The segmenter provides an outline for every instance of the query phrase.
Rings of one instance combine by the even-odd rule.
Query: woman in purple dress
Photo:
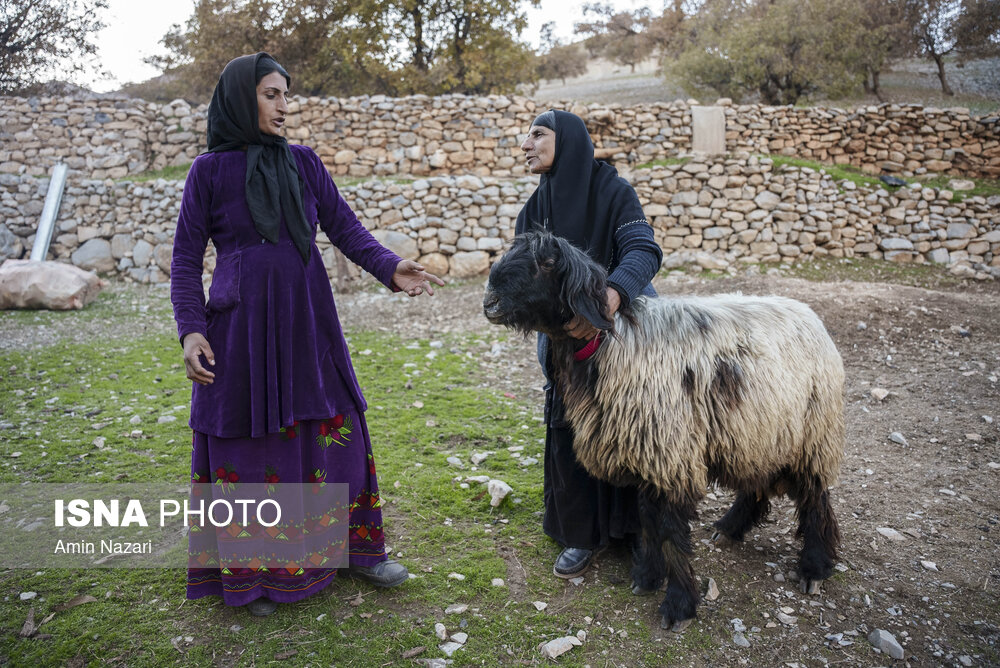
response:
[[[339,250],[391,289],[416,296],[444,282],[378,244],[346,204],[318,156],[308,147],[289,145],[281,135],[287,112],[288,73],[265,52],[231,60],[221,75],[208,110],[208,151],[196,158],[187,176],[174,242],[171,275],[171,296],[188,377],[194,381],[190,425],[193,430],[192,481],[226,486],[244,483],[345,483],[349,488],[348,554],[351,574],[381,586],[395,586],[408,579],[407,569],[385,555],[380,501],[371,446],[364,415],[367,406],[354,373],[322,258],[314,239],[319,227]],[[228,606],[248,605],[254,615],[271,614],[279,602],[294,602],[313,594],[332,582],[337,568],[276,569],[222,567],[188,569],[187,598],[220,595]],[[203,256],[210,239],[218,253],[207,305],[202,286]]]

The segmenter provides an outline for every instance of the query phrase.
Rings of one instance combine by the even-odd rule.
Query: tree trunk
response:
[[[941,83],[943,94],[950,97],[954,95],[954,93],[947,83],[944,65],[943,55],[934,53],[932,56],[937,65],[938,71],[938,76]]]
[[[886,101],[883,95],[880,85],[880,71],[872,69],[871,73],[872,77],[872,91],[879,101],[883,103]]]
[[[425,72],[429,69],[426,48],[423,36],[423,2],[417,2],[410,13],[414,24],[414,34],[412,41],[414,49],[413,58],[414,65],[420,72]]]

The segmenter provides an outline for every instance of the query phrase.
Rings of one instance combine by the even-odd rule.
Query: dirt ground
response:
[[[710,542],[710,524],[724,513],[733,496],[717,489],[702,504],[695,532],[695,573],[718,583],[719,598],[703,602],[699,617],[714,641],[695,657],[684,651],[693,665],[793,665],[900,663],[873,653],[867,636],[876,628],[890,632],[901,646],[909,665],[1000,665],[1000,385],[1000,286],[992,282],[939,291],[881,283],[819,283],[761,274],[710,280],[681,275],[656,279],[660,295],[729,292],[791,296],[807,303],[821,316],[844,358],[846,370],[846,457],[832,497],[843,538],[837,571],[817,596],[802,595],[794,581],[799,544],[794,535],[793,507],[786,499],[775,502],[769,520],[741,545],[721,547]],[[337,296],[340,315],[348,329],[361,327],[426,335],[454,330],[489,335],[492,328],[481,315],[482,281],[454,287],[433,300],[361,293]],[[514,338],[483,358],[484,369],[505,389],[541,395],[533,342]],[[591,577],[628,587],[628,556],[621,550],[609,550],[600,557]],[[657,626],[656,601],[644,597],[625,613],[648,623],[654,637],[667,644],[681,641]],[[576,588],[567,585],[565,596],[569,604]],[[618,661],[628,656],[627,642]],[[745,638],[750,647],[736,646]]]

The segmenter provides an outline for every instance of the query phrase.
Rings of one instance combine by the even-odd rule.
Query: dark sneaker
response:
[[[352,565],[348,570],[350,576],[362,579],[378,587],[395,587],[408,580],[409,574],[405,566],[391,559],[389,559],[368,567]]]
[[[249,603],[246,607],[253,616],[264,617],[273,614],[277,607],[277,603],[269,599],[261,597]]]
[[[553,573],[558,577],[566,579],[576,577],[583,574],[590,566],[596,551],[582,548],[564,548],[556,560],[553,569]]]

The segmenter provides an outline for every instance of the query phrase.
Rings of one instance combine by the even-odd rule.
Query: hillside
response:
[[[881,77],[887,101],[897,103],[912,103],[937,107],[967,107],[976,114],[987,114],[1000,109],[1000,58],[969,61],[962,66],[953,60],[946,63],[946,73],[956,96],[949,98],[942,95],[933,61],[909,59],[896,64]],[[544,81],[529,95],[542,102],[568,101],[607,104],[612,103],[631,104],[693,98],[677,84],[666,81],[657,74],[658,63],[654,58],[643,62],[632,72],[628,66],[623,66],[601,59],[590,61],[587,74],[566,80],[565,85],[561,80]],[[858,96],[833,100],[815,99],[803,103],[849,108],[880,103],[874,96]],[[701,101],[707,103],[714,101],[714,96],[701,95]]]

